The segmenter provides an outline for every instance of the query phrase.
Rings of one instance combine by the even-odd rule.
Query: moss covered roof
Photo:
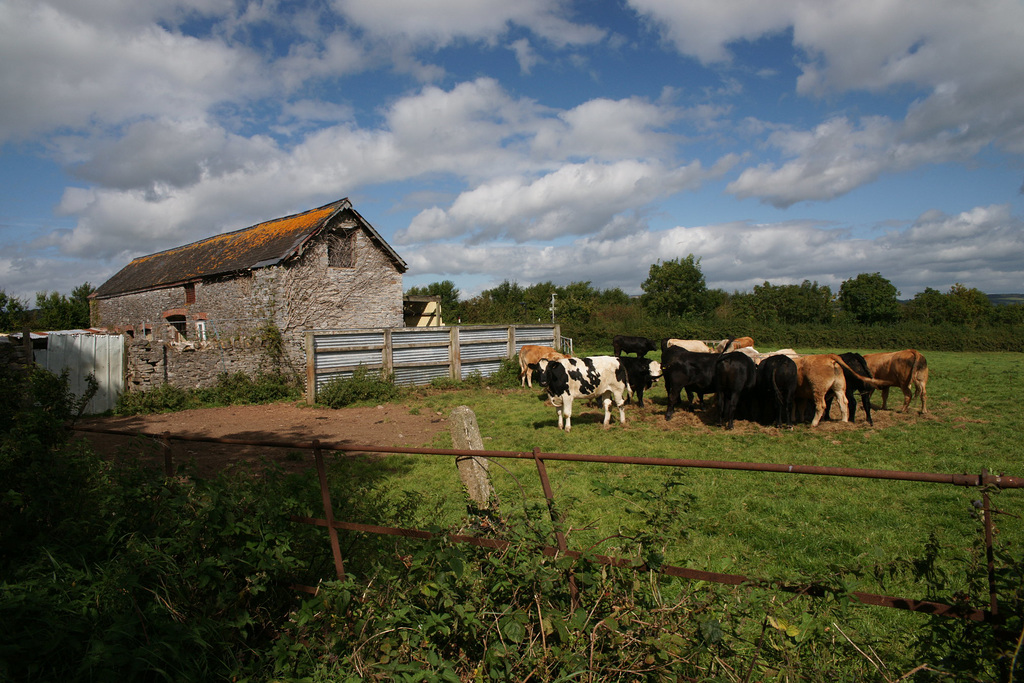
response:
[[[178,285],[186,282],[274,265],[300,253],[303,246],[337,216],[344,214],[361,225],[392,259],[401,273],[407,269],[406,263],[352,207],[346,198],[330,204],[300,213],[267,221],[239,230],[222,234],[161,252],[136,258],[97,289],[92,296],[102,298]]]

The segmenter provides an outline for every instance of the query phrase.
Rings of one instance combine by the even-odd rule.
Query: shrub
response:
[[[281,373],[260,374],[253,378],[241,372],[232,374],[223,373],[218,378],[217,385],[211,388],[187,390],[165,384],[145,392],[125,392],[119,397],[115,413],[121,415],[146,414],[177,411],[196,408],[235,405],[258,404],[297,399],[301,396],[301,389],[292,379]]]
[[[400,393],[391,376],[379,373],[360,366],[355,370],[350,378],[340,378],[332,380],[317,392],[317,402],[328,407],[337,408],[348,406],[360,401],[383,402],[395,399]]]

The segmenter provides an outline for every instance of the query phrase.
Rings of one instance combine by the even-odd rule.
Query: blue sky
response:
[[[32,302],[37,291],[69,292],[84,281],[99,285],[133,258],[348,197],[409,264],[405,287],[452,279],[467,298],[506,279],[521,283],[585,281],[638,294],[652,263],[696,254],[709,286],[732,290],[813,280],[833,287],[861,272],[881,272],[908,298],[928,286],[944,291],[957,282],[991,293],[1024,291],[1024,4],[1019,0],[875,0],[869,3],[828,0],[586,0],[321,0],[278,2],[271,0],[0,0],[0,290]]]

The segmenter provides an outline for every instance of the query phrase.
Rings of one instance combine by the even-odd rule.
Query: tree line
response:
[[[36,292],[35,308],[30,308],[28,303],[18,297],[10,296],[0,288],[0,332],[19,332],[26,326],[33,330],[55,330],[82,329],[90,327],[90,310],[88,297],[94,288],[87,281],[73,290],[69,297],[55,291],[47,292]]]
[[[605,335],[612,330],[658,337],[661,330],[689,330],[697,337],[715,338],[717,330],[781,329],[797,326],[803,329],[866,326],[874,328],[914,327],[955,329],[960,332],[998,327],[1019,340],[1024,316],[1024,304],[996,305],[980,290],[956,283],[945,293],[929,287],[909,300],[900,300],[897,288],[880,273],[861,273],[842,282],[838,290],[808,279],[798,284],[773,284],[767,281],[745,292],[709,288],[700,267],[700,258],[690,254],[685,257],[653,263],[637,297],[631,297],[618,288],[603,290],[593,287],[590,282],[574,282],[561,287],[549,281],[526,286],[508,280],[467,300],[461,299],[459,290],[448,280],[409,289],[408,294],[440,296],[445,324],[533,324],[557,321],[567,336]]]

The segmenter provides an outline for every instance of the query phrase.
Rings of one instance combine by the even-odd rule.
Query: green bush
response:
[[[317,391],[317,403],[333,408],[339,408],[351,405],[358,402],[385,402],[395,399],[400,393],[391,376],[370,370],[360,365],[349,378],[338,378],[330,381]]]
[[[301,397],[301,389],[293,380],[281,373],[260,374],[253,378],[240,372],[232,374],[222,373],[214,387],[201,389],[186,390],[168,384],[143,392],[124,392],[120,396],[114,413],[121,415],[145,414],[176,411],[206,407],[270,403],[285,400],[294,400]]]

